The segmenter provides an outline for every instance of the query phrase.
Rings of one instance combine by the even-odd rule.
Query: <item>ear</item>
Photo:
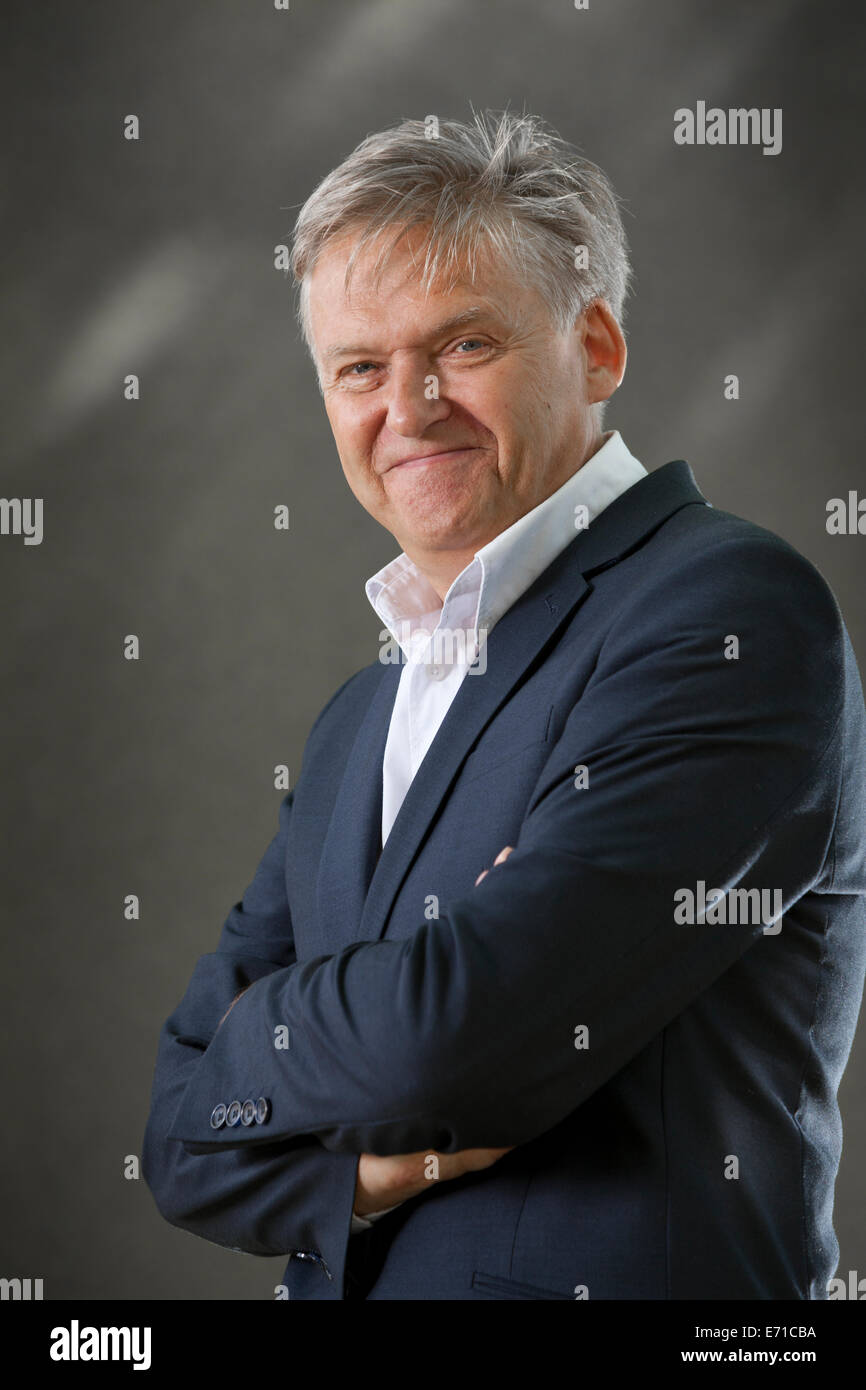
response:
[[[583,324],[583,340],[586,368],[587,402],[591,404],[608,400],[619,386],[625,374],[627,355],[626,343],[621,328],[608,303],[602,298],[591,303],[582,316]]]

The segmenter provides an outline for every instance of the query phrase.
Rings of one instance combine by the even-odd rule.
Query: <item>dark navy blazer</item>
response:
[[[279,808],[279,828],[213,952],[199,959],[183,1000],[162,1029],[143,1151],[143,1174],[165,1219],[207,1240],[259,1255],[290,1255],[284,1278],[292,1299],[823,1299],[839,1258],[831,1211],[842,1138],[836,1091],[852,1044],[866,965],[866,718],[856,663],[834,596],[816,569],[780,537],[708,504],[685,461],[672,461],[631,486],[570,544],[492,629],[485,672],[467,675],[416,775],[381,854],[382,757],[401,667],[375,662],[342,685],[309,735],[299,782]],[[350,1238],[358,1155],[517,1146],[489,1169],[438,1183]],[[676,905],[702,885],[725,893],[736,921],[683,921]],[[745,911],[752,888],[781,903],[782,917]],[[507,843],[516,849],[476,887],[475,880]]]

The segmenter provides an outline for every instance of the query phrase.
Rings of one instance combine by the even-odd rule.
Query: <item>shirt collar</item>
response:
[[[647,473],[628,449],[617,430],[609,432],[600,448],[554,493],[482,547],[451,584],[443,604],[432,585],[404,552],[367,580],[365,590],[372,607],[408,659],[417,652],[437,626],[444,625],[486,638],[493,626],[571,541],[611,502]]]

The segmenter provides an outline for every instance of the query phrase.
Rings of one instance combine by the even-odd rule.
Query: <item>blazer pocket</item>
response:
[[[573,1300],[573,1294],[555,1291],[475,1270],[472,1277],[472,1287],[485,1297],[499,1299],[526,1300]]]
[[[486,776],[534,748],[543,748],[549,745],[549,733],[554,709],[552,705],[541,720],[524,721],[520,726],[514,725],[514,746],[507,747],[496,754],[482,745],[470,754],[464,763],[460,775],[460,780],[464,785]],[[510,731],[499,729],[500,738],[504,741]],[[526,728],[528,722],[532,731],[531,736]]]
[[[482,765],[476,765],[471,758],[467,761],[461,779],[464,785],[490,775],[504,765],[512,762],[532,748],[547,746],[545,739],[537,737]]]

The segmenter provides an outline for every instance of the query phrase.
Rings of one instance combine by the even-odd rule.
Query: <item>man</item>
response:
[[[831,1208],[842,1140],[836,1092],[851,1046],[864,976],[864,703],[850,642],[833,596],[813,566],[773,533],[711,507],[681,459],[648,473],[600,416],[626,369],[621,316],[629,270],[617,201],[605,177],[530,117],[482,116],[470,124],[405,122],[366,141],[314,191],[298,218],[294,249],[301,317],[346,479],[361,504],[394,535],[403,552],[366,585],[383,626],[381,654],[340,688],[318,717],[270,847],[162,1033],[144,1147],[144,1175],[165,1218],[211,1241],[260,1255],[288,1254],[286,1292],[296,1299],[824,1299],[839,1256]]]

